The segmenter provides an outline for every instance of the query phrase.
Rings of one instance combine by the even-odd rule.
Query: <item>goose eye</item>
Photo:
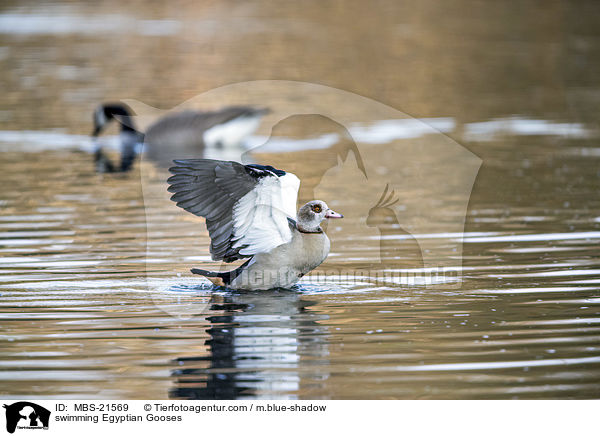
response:
[[[312,208],[313,212],[317,213],[321,213],[322,209],[320,205],[314,205]]]

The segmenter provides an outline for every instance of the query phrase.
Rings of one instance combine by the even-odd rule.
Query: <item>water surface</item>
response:
[[[438,2],[380,2],[373,15],[364,14],[358,3],[339,7],[313,2],[301,7],[258,2],[232,6],[172,4],[144,9],[109,2],[100,6],[19,2],[0,9],[0,77],[6,89],[0,112],[0,391],[3,398],[192,399],[270,398],[327,399],[428,399],[599,398],[600,394],[600,153],[597,118],[598,28],[589,23],[599,7],[591,1],[576,6],[553,1],[542,9],[532,6],[515,15],[513,1],[502,6],[465,1],[442,5]],[[271,144],[250,157],[304,174],[304,196],[318,195],[350,218],[328,227],[333,251],[321,271],[351,271],[343,277],[329,274],[303,280],[295,289],[258,292],[215,291],[188,272],[191,266],[218,268],[209,262],[208,239],[202,221],[177,210],[165,193],[164,174],[145,161],[128,175],[94,175],[90,154],[91,110],[102,100],[132,98],[167,109],[211,88],[233,82],[265,78],[288,79],[324,84],[367,96],[423,120],[365,119],[346,128],[363,153],[370,179],[358,172],[352,152],[320,182],[312,171],[330,144],[327,128],[308,136],[305,123],[280,125],[278,132],[258,131],[252,145]],[[443,143],[448,138],[482,160],[469,201],[443,189],[457,180],[451,170],[462,166],[449,155],[429,154],[417,161],[397,150]],[[396,189],[395,226],[367,226],[366,221],[388,182]],[[419,281],[433,259],[462,269],[427,286]],[[403,272],[399,281],[376,277],[391,272]],[[465,227],[457,233],[456,224],[464,208]],[[340,139],[346,133],[329,123]]]

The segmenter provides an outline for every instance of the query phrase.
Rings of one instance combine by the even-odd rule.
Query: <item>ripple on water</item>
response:
[[[600,237],[593,220],[583,220],[573,232],[565,230],[562,219],[531,207],[505,220],[505,207],[480,207],[468,223],[469,231],[464,236],[441,229],[416,236],[444,245],[461,238],[465,243],[463,265],[452,270],[461,276],[441,277],[436,283],[414,280],[433,271],[426,266],[379,263],[377,240],[363,235],[345,235],[340,242],[333,237],[331,261],[322,270],[348,270],[348,274],[307,277],[291,290],[240,292],[217,289],[188,272],[191,266],[220,267],[210,262],[205,231],[196,222],[173,219],[172,204],[157,205],[150,213],[156,230],[146,246],[146,217],[137,178],[110,178],[68,169],[87,166],[89,155],[56,151],[16,168],[6,165],[0,173],[0,183],[11,180],[28,165],[40,175],[26,181],[23,190],[36,194],[37,201],[30,203],[8,196],[0,217],[0,377],[5,398],[315,398],[597,398],[600,373],[599,265],[594,247]],[[383,238],[394,243],[407,240],[405,233]],[[61,179],[51,174],[56,167],[66,168]],[[382,279],[381,274],[400,274],[397,280]],[[516,223],[530,226],[522,230],[509,228]],[[361,273],[352,272],[356,262],[362,265]]]

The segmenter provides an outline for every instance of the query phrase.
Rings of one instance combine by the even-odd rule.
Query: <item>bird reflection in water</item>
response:
[[[296,399],[302,390],[319,390],[325,378],[321,370],[315,370],[313,375],[303,367],[307,365],[328,365],[328,328],[317,323],[328,317],[313,312],[308,308],[316,303],[305,298],[297,289],[289,290],[278,290],[232,293],[214,295],[210,311],[214,313],[206,318],[211,325],[206,331],[210,337],[205,343],[210,353],[206,355],[176,358],[179,367],[172,372],[176,386],[170,392],[170,398],[191,399],[218,399],[263,398]]]

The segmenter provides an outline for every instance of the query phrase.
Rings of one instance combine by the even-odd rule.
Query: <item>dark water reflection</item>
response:
[[[212,293],[187,272],[190,265],[208,266],[206,235],[197,221],[177,220],[171,204],[155,209],[143,201],[137,176],[99,176],[88,170],[89,154],[66,151],[31,153],[4,153],[0,184],[20,188],[3,192],[0,294],[2,395],[6,397],[103,398],[457,398],[597,398],[600,378],[598,249],[600,209],[594,199],[598,179],[593,159],[578,161],[579,196],[560,196],[565,180],[542,176],[566,165],[566,158],[540,163],[539,181],[557,194],[555,200],[542,196],[535,201],[517,195],[534,195],[515,183],[513,195],[494,199],[485,194],[498,185],[494,177],[482,179],[469,208],[464,249],[462,286],[447,281],[427,287],[365,277],[323,277],[296,290],[259,293]],[[332,258],[325,270],[365,265],[368,271],[388,271],[390,266],[380,262],[380,241],[330,229],[333,242]],[[489,171],[504,179],[516,168],[496,160]],[[435,237],[442,247],[454,237],[443,235],[443,224]],[[408,254],[399,268],[418,270]],[[353,207],[352,198],[340,203],[342,210]],[[37,177],[22,177],[35,169]]]
[[[224,3],[193,5],[176,1],[140,9],[136,3],[5,2],[0,8],[0,79],[4,86],[0,115],[0,395],[5,398],[388,398],[417,399],[599,398],[600,392],[600,156],[598,122],[600,64],[598,2],[460,2],[377,2],[366,11],[364,2]],[[213,292],[189,274],[189,266],[216,268],[209,260],[207,235],[200,219],[180,213],[166,198],[163,173],[143,161],[132,174],[95,175],[88,150],[92,111],[99,101],[128,98],[166,109],[223,84],[269,78],[321,83],[380,101],[426,121],[362,116],[361,108],[328,101],[340,114],[361,122],[344,126],[315,115],[296,116],[276,124],[277,140],[320,140],[335,132],[343,146],[276,153],[267,146],[249,157],[299,172],[306,182],[300,197],[321,196],[348,218],[328,229],[333,249],[320,277],[302,282],[297,290],[250,293]],[[476,154],[483,161],[467,203],[453,188],[466,177],[461,165]],[[418,280],[433,262],[463,265],[462,273],[425,286]],[[398,202],[378,203],[388,183]],[[444,154],[443,144],[459,144],[463,154]],[[349,149],[359,147],[368,178]],[[269,138],[271,130],[262,128],[256,145]],[[305,100],[320,103],[324,97],[307,93]],[[398,281],[378,273],[404,273]],[[217,99],[206,103],[211,108],[225,104]]]
[[[307,374],[305,365],[327,366],[328,346],[327,327],[317,323],[329,318],[306,310],[317,302],[302,298],[298,290],[288,291],[282,290],[257,293],[237,293],[223,296],[211,305],[209,311],[219,313],[206,318],[211,324],[207,332],[210,338],[205,341],[209,353],[194,357],[181,357],[175,361],[181,367],[173,372],[177,387],[170,392],[172,398],[206,399],[232,399],[248,397],[261,398],[295,398],[302,385],[314,385],[328,375],[316,371],[312,374]]]

